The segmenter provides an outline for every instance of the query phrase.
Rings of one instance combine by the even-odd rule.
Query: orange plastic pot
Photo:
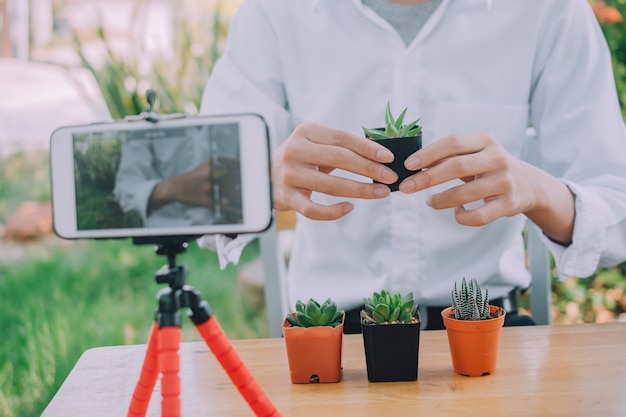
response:
[[[283,331],[289,366],[291,383],[330,383],[339,382],[341,378],[341,360],[343,331],[345,315],[341,319],[341,324],[335,327],[325,326],[304,328],[300,327],[293,327],[285,320],[283,324]]]
[[[447,333],[453,368],[456,373],[466,376],[480,376],[493,374],[496,368],[501,332],[506,312],[497,306],[489,306],[492,314],[501,310],[501,315],[497,318],[475,321],[459,320],[455,319],[452,307],[445,308],[441,313]]]

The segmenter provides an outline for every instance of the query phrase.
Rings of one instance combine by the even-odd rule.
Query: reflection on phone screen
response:
[[[240,135],[238,123],[222,123],[218,124],[179,127],[99,131],[73,134],[74,171],[77,225],[77,230],[116,229],[146,227],[164,227],[221,224],[242,224],[243,218],[240,155]],[[157,186],[165,180],[174,186],[170,188],[167,200],[151,206],[151,199]]]

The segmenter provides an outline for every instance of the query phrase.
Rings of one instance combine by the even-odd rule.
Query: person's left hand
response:
[[[432,208],[439,209],[454,208],[457,222],[464,225],[479,226],[487,224],[499,218],[532,211],[536,207],[538,194],[536,182],[544,173],[531,165],[510,155],[492,135],[479,133],[475,134],[454,135],[445,137],[416,152],[405,161],[405,166],[410,170],[424,169],[406,179],[400,185],[400,192],[413,193],[455,179],[461,179],[464,183],[430,196],[427,202]],[[465,209],[463,205],[481,200],[485,203],[481,206],[472,210]]]

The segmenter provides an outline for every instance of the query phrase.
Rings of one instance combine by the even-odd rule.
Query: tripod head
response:
[[[186,268],[182,265],[176,265],[176,256],[186,251],[188,246],[188,240],[197,238],[195,236],[174,236],[170,237],[151,237],[133,238],[133,244],[157,244],[155,251],[157,255],[167,256],[168,263],[158,270],[155,278],[157,283],[162,284],[168,284],[171,289],[182,289],[185,284],[187,273]]]

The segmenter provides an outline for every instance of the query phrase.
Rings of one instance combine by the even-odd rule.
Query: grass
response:
[[[64,241],[52,236],[41,241],[20,245],[15,258],[0,257],[0,320],[2,324],[2,336],[0,344],[0,416],[11,417],[39,416],[83,352],[92,347],[111,345],[145,343],[156,307],[156,292],[164,286],[155,282],[156,271],[167,262],[164,257],[155,254],[153,245],[134,245],[130,240]],[[188,249],[178,257],[178,263],[188,267],[187,283],[198,289],[209,303],[227,335],[234,339],[267,336],[268,330],[265,313],[247,305],[237,290],[236,277],[238,268],[231,265],[221,272],[215,254],[190,242]],[[47,198],[49,194],[47,156],[46,151],[0,158],[0,225],[21,201]],[[183,341],[201,340],[190,320],[183,319]],[[242,264],[258,256],[258,244],[251,244],[243,253]],[[5,249],[12,244],[4,242]]]
[[[111,241],[59,243],[49,244],[44,248],[30,249],[28,255],[20,261],[2,262],[0,277],[0,293],[4,299],[0,306],[0,319],[3,323],[3,341],[0,353],[0,416],[38,416],[63,381],[82,352],[96,346],[145,343],[156,306],[155,294],[161,287],[154,279],[155,273],[166,261],[148,246],[135,246],[129,241]],[[267,325],[264,313],[246,309],[236,290],[236,268],[232,267],[220,271],[214,254],[191,243],[187,252],[179,256],[179,262],[189,267],[188,284],[195,286],[210,304],[226,333],[232,338],[258,337],[267,334]],[[183,340],[201,340],[190,321],[183,321]],[[256,248],[251,247],[245,255],[247,259],[253,256]]]

